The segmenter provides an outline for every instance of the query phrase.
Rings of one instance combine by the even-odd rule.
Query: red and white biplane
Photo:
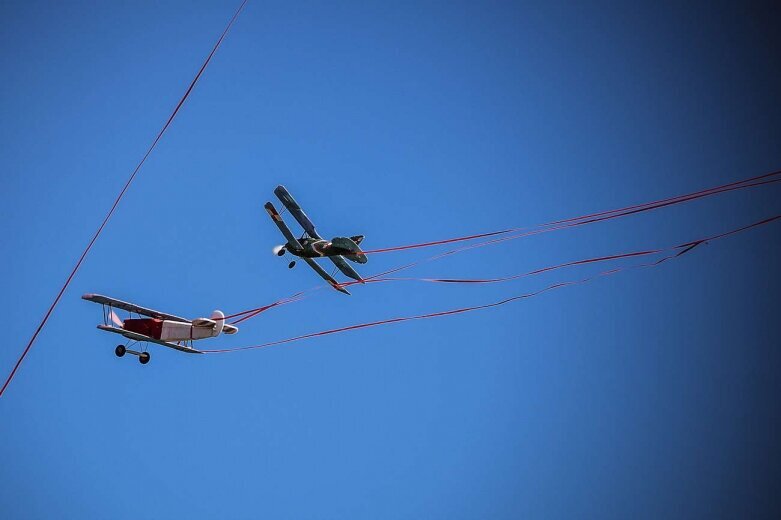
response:
[[[199,354],[203,352],[193,348],[193,341],[214,337],[220,334],[234,334],[239,331],[236,326],[225,323],[225,315],[216,309],[209,318],[198,318],[191,320],[139,306],[97,294],[84,294],[81,299],[101,304],[103,308],[103,324],[97,325],[98,329],[122,335],[130,341],[125,345],[121,344],[116,347],[115,353],[119,358],[128,353],[138,356],[141,364],[150,362],[150,354],[144,350],[139,351],[129,348],[137,344],[154,343],[187,353]],[[130,315],[129,319],[121,320],[113,309],[126,310]],[[134,319],[134,314],[139,316]]]

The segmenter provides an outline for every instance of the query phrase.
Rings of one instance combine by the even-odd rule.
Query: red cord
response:
[[[441,240],[363,251],[366,255],[421,248],[445,244],[471,240],[521,231],[537,230],[543,228],[559,229],[566,227],[605,220],[651,210],[716,194],[776,182],[781,179],[764,180],[781,175],[781,169],[773,172],[686,194],[635,205],[550,222],[531,227],[517,227],[503,230]]]
[[[87,255],[109,221],[121,200],[132,183],[138,172],[172,122],[207,66],[229,30],[246,4],[248,0],[243,1],[222,33],[196,75],[164,125],[134,170],[115,200],[109,211],[85,249],[32,336],[1,389],[0,396],[2,396],[43,328]]]
[[[719,234],[671,247],[666,249],[673,252],[653,262],[620,267],[601,272],[596,275],[579,280],[555,283],[537,291],[507,298],[496,302],[450,310],[418,315],[394,318],[342,327],[293,337],[252,346],[207,350],[201,351],[208,354],[216,354],[258,349],[337,333],[395,323],[447,316],[495,307],[519,300],[533,297],[548,291],[568,286],[583,284],[600,277],[612,275],[626,270],[659,266],[668,260],[677,258],[703,243],[720,239],[781,219],[781,215],[778,215],[732,230]],[[656,250],[604,257],[547,268],[531,272],[534,273],[574,264],[608,260],[628,256],[638,256],[655,252],[661,252],[665,250]],[[390,281],[386,279],[379,279],[375,282]]]

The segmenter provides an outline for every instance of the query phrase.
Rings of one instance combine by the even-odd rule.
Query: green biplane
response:
[[[276,246],[272,251],[278,256],[283,256],[287,251],[297,257],[301,258],[335,289],[346,294],[351,294],[320,266],[314,259],[324,257],[329,258],[342,273],[351,278],[363,283],[363,279],[345,259],[361,264],[367,263],[367,258],[359,246],[364,237],[360,235],[349,237],[336,237],[329,241],[322,238],[318,233],[314,225],[285,187],[280,185],[274,190],[275,194],[290,213],[305,231],[301,238],[297,238],[286,225],[279,213],[271,202],[267,202],[264,207],[287,241],[284,245]],[[287,267],[292,268],[297,264],[294,259]]]

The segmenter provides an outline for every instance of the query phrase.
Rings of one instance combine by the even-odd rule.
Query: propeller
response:
[[[123,329],[124,323],[114,311],[113,308],[110,312],[110,315],[111,321],[118,327]]]
[[[272,251],[275,255],[279,256],[283,256],[284,255],[286,251],[284,246],[282,245],[278,245],[273,248]]]

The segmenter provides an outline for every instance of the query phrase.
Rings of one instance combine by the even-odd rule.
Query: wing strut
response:
[[[350,294],[344,287],[340,286],[336,280],[330,275],[314,260],[310,258],[302,258],[306,263],[335,289],[345,294]]]
[[[343,274],[355,280],[359,281],[363,283],[363,280],[359,274],[345,261],[343,257],[338,255],[336,256],[330,256],[328,257],[336,266]]]

